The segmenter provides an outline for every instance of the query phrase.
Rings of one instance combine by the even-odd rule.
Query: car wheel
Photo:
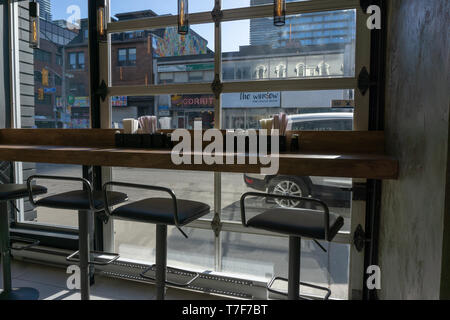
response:
[[[275,179],[271,180],[269,184],[269,193],[275,194],[295,196],[302,197],[308,197],[310,194],[309,188],[303,180],[286,177],[287,178]],[[275,202],[280,206],[289,208],[298,207],[302,206],[302,202],[293,200],[279,199],[275,198]]]

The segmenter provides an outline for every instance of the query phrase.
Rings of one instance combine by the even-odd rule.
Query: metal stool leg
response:
[[[157,300],[164,300],[165,298],[166,271],[167,261],[167,225],[157,224],[156,229],[156,296]]]
[[[0,224],[1,248],[0,246],[1,252],[1,257],[3,277],[3,294],[9,294],[12,289],[11,272],[10,251],[9,226],[9,222],[7,206],[7,202],[2,202],[0,210]]]
[[[80,275],[81,300],[90,300],[90,290],[89,267],[90,244],[89,225],[89,215],[87,211],[79,211],[78,217],[79,225],[79,253],[80,263],[79,261]]]
[[[300,237],[289,236],[289,263],[288,286],[288,300],[299,300],[299,295],[300,291],[299,287],[300,279],[300,259],[301,241]]]
[[[88,224],[89,230],[89,248],[90,250],[89,261],[94,261],[95,257],[93,250],[95,250],[94,238],[95,228],[95,216],[94,212],[90,211],[88,212],[89,220]],[[95,283],[95,277],[94,279],[95,273],[95,266],[92,262],[89,265],[89,280],[90,286],[94,285]]]
[[[0,202],[0,247],[1,263],[3,278],[3,290],[0,294],[0,300],[37,300],[39,297],[39,291],[35,289],[31,288],[12,288],[11,269],[11,265],[9,227],[9,222],[7,202]]]

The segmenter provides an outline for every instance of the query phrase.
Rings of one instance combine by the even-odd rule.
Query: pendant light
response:
[[[286,0],[274,0],[274,25],[277,26],[283,26],[285,25],[286,15]]]
[[[106,1],[104,0],[97,0],[97,30],[99,41],[103,41],[101,42],[107,41],[106,20]]]
[[[33,1],[29,3],[29,7],[30,29],[30,37],[29,41],[31,49],[32,48],[39,48],[40,44],[40,28],[39,7],[39,3]]]
[[[178,0],[178,33],[181,35],[186,35],[189,31],[189,23],[188,14],[189,16],[188,9],[188,0]]]

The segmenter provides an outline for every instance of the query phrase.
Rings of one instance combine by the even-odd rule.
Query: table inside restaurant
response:
[[[151,149],[117,148],[115,144],[115,129],[0,129],[0,161],[34,162],[91,166],[122,167],[223,172],[246,173],[260,173],[262,167],[268,167],[261,164],[250,164],[249,155],[245,154],[245,164],[227,164],[225,159],[226,153],[221,152],[215,153],[216,157],[223,157],[223,164],[215,164],[209,165],[205,162],[194,164],[193,158],[194,152],[188,153],[191,158],[191,164],[183,164],[177,165],[172,162],[171,149]],[[384,143],[384,133],[380,131],[303,131],[299,132],[289,132],[287,139],[289,145],[291,135],[295,133],[299,135],[299,152],[283,152],[279,154],[279,169],[278,174],[301,176],[320,176],[377,179],[398,179],[398,161],[394,158],[385,154]]]

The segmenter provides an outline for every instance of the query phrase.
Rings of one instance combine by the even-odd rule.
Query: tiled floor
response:
[[[62,268],[51,267],[43,265],[18,261],[13,261],[12,268],[13,287],[29,287],[37,289],[40,295],[39,300],[76,300],[80,299],[80,294],[75,290],[68,290],[66,284],[68,276]],[[151,300],[155,299],[155,291],[153,285],[99,276],[96,276],[96,281],[95,285],[91,287],[91,300]],[[170,300],[211,300],[224,299],[222,297],[201,293],[168,288],[166,298]],[[3,288],[3,281],[0,276],[0,287]]]

